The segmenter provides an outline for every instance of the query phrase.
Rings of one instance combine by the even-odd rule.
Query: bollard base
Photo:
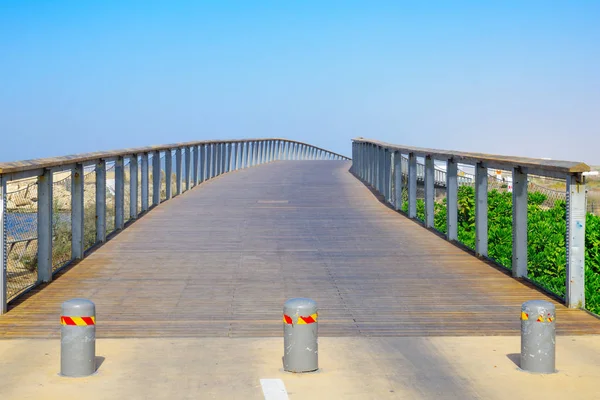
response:
[[[558,370],[554,370],[553,372],[534,372],[517,367],[516,370],[526,373],[534,375],[548,375],[555,374],[559,372]]]
[[[66,375],[62,374],[61,372],[57,373],[58,376],[64,378],[71,378],[75,379],[82,378],[91,377],[95,376],[99,374],[99,370],[97,370],[91,374],[87,375],[76,376]]]

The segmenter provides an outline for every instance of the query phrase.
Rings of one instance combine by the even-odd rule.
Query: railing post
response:
[[[236,149],[235,170],[243,169],[242,168],[243,146],[243,142],[239,142],[234,144],[234,145]]]
[[[207,146],[206,144],[202,144],[201,146],[200,144],[200,164],[199,181],[203,183],[206,179],[206,173],[208,165],[207,162],[207,156],[206,152]]]
[[[488,183],[487,168],[480,162],[475,165],[475,232],[476,236],[475,243],[475,251],[477,255],[487,257],[488,253]]]
[[[225,173],[225,165],[226,157],[225,143],[219,143],[218,148],[219,146],[218,163],[218,175]]]
[[[210,146],[210,166],[211,164],[210,171],[210,177],[211,179],[217,176],[217,154],[218,144],[213,142]]]
[[[191,150],[189,146],[186,146],[185,149],[185,191],[187,191],[190,189],[191,173]]]
[[[527,253],[528,249],[527,226],[528,199],[527,184],[527,171],[525,168],[513,167],[513,190],[512,194],[513,206],[513,222],[512,226],[513,238],[512,271],[513,277],[527,277]]]
[[[416,218],[417,214],[416,200],[417,196],[417,161],[415,153],[409,153],[409,161],[408,170],[409,174],[408,185],[408,214],[410,218]]]
[[[115,226],[115,230],[122,230],[124,227],[124,159],[122,156],[118,156],[115,162],[115,214],[114,218]]]
[[[227,154],[226,163],[225,172],[229,172],[231,171],[232,153],[232,144],[230,143],[228,143],[225,145]]]
[[[0,175],[0,315],[1,315],[7,312],[7,304],[8,300],[7,287],[7,262],[8,258],[7,239],[7,218],[6,214],[7,196],[7,185],[6,178],[2,175]]]
[[[104,243],[106,240],[106,164],[105,160],[101,160],[96,163],[95,171],[96,173],[96,188],[95,186],[96,194],[96,243]]]
[[[52,225],[53,219],[53,172],[49,169],[44,169],[44,174],[38,177],[38,282],[50,282],[52,279],[52,251],[53,243],[52,239],[53,235]]]
[[[71,247],[72,259],[78,260],[83,258],[84,252],[84,242],[83,238],[84,226],[84,169],[83,164],[77,163],[71,172],[71,230],[72,234],[71,241]]]
[[[130,186],[129,190],[130,194],[130,217],[135,220],[138,216],[138,154],[133,154],[130,158],[129,166],[130,168]]]
[[[161,184],[162,177],[161,176],[161,164],[160,151],[155,151],[152,153],[153,169],[153,205],[156,206],[160,204]]]
[[[283,145],[284,143],[280,140],[278,140],[277,143],[277,160],[282,160],[283,152]]]
[[[457,167],[457,163],[452,159],[447,159],[446,178],[446,208],[447,222],[446,220],[447,228],[447,239],[450,241],[456,241],[458,238],[457,234],[458,228],[458,204],[457,200],[458,196]]]
[[[223,174],[227,172],[226,168],[227,158],[227,145],[226,143],[222,143],[221,146],[221,174]]]
[[[424,222],[426,227],[430,228],[434,227],[434,208],[435,196],[434,175],[435,171],[434,164],[434,159],[429,155],[425,157],[425,165],[424,188],[425,215]]]
[[[141,171],[141,199],[142,211],[145,212],[149,209],[149,172],[148,157],[148,153],[143,153],[141,157],[141,164],[142,162]]]
[[[165,152],[165,171],[166,193],[166,200],[170,200],[172,197],[172,150],[168,148]]]
[[[194,187],[198,185],[199,181],[199,154],[200,146],[196,145],[193,148],[193,170],[192,179],[193,181],[192,186]]]
[[[180,147],[179,147],[177,148],[176,149],[176,190],[175,194],[176,196],[181,194],[182,184],[181,186],[182,180],[182,152]]]
[[[385,148],[384,153],[384,177],[385,175],[384,184],[385,184],[384,191],[384,201],[391,203],[391,153],[388,148]]]
[[[585,307],[585,246],[586,214],[586,191],[584,177],[580,175],[568,175],[566,183],[567,187],[567,202],[566,263],[566,305],[570,308],[581,308]]]
[[[394,151],[394,172],[395,194],[394,198],[395,202],[395,210],[401,210],[402,206],[403,177],[402,172],[401,154],[400,151]]]

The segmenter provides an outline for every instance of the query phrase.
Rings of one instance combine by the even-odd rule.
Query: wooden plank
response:
[[[320,336],[420,336],[519,335],[520,305],[528,299],[549,299],[541,292],[472,256],[378,202],[370,191],[349,174],[347,162],[309,161],[285,161],[237,171],[209,181],[157,207],[78,264],[60,274],[53,283],[34,290],[0,318],[0,338],[57,338],[60,333],[58,320],[61,302],[74,297],[86,297],[97,303],[97,337],[280,337],[282,333],[281,316],[284,300],[293,297],[312,297],[320,307]],[[557,307],[557,331],[559,335],[600,334],[600,321],[583,311],[571,310],[550,299]]]

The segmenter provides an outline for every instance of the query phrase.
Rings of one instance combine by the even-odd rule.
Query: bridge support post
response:
[[[149,207],[148,202],[149,204],[149,176],[148,153],[143,153],[141,159],[141,203],[142,211],[144,212],[148,211]]]
[[[409,218],[416,218],[417,214],[416,200],[417,198],[417,161],[415,153],[409,153],[408,178],[408,214]]]
[[[458,192],[457,169],[457,163],[452,159],[447,159],[446,178],[446,203],[447,211],[446,209],[447,221],[446,220],[447,228],[447,240],[452,241],[456,241],[458,238],[457,234],[458,228],[458,205],[457,198]]]
[[[305,298],[296,298],[288,300],[284,303],[283,312],[284,348],[284,356],[283,358],[284,370],[290,372],[310,372],[318,369],[318,312],[316,303],[313,300]]]
[[[85,299],[73,299],[63,303],[61,313],[61,369],[60,375],[67,377],[83,377],[91,375],[96,371],[95,348],[95,306],[93,302]]]
[[[165,152],[165,171],[166,193],[166,200],[170,200],[172,197],[172,150],[168,148]]]
[[[580,175],[571,175],[567,177],[567,222],[566,253],[567,258],[566,275],[566,305],[570,308],[581,308],[585,306],[585,248],[586,212],[587,208],[586,203],[586,191],[584,177]]]
[[[71,173],[71,229],[72,233],[71,242],[71,246],[72,258],[76,260],[82,259],[84,255],[84,242],[83,238],[84,228],[84,169],[83,164],[77,162]]]
[[[476,255],[487,257],[488,253],[488,183],[487,168],[481,163],[477,163],[475,167],[475,229],[476,233],[475,248]]]
[[[96,196],[96,243],[102,243],[106,241],[106,163],[104,159],[97,162],[95,168],[96,180],[95,184]]]
[[[0,315],[1,315],[7,312],[7,304],[8,300],[7,289],[7,262],[8,258],[7,239],[7,221],[6,216],[7,194],[7,188],[5,176],[0,175]]]
[[[425,215],[424,222],[426,227],[430,228],[434,227],[434,207],[435,197],[434,176],[435,172],[434,165],[434,159],[430,156],[426,156],[425,161],[424,187],[425,191],[424,197],[425,207]]]
[[[43,175],[38,177],[38,282],[50,282],[52,279],[52,255],[53,239],[52,225],[53,217],[53,174],[51,169],[45,169]]]
[[[532,300],[522,304],[521,313],[521,347],[520,368],[525,371],[535,373],[542,373],[546,374],[556,372],[555,365],[555,307],[551,302],[540,300]]]
[[[161,182],[162,180],[160,151],[155,151],[152,153],[153,169],[153,205],[155,206],[159,205],[161,201],[160,196],[161,198]]]
[[[115,226],[115,230],[122,230],[124,227],[124,159],[122,156],[118,156],[115,162]]]
[[[528,218],[527,214],[528,210],[527,171],[519,167],[513,167],[513,190],[512,195],[513,221],[512,225],[513,241],[512,268],[512,273],[513,277],[527,277],[528,273],[527,270],[528,256],[527,258],[528,246],[527,230]]]
[[[137,153],[130,156],[129,169],[130,167],[130,186],[129,190],[130,194],[130,217],[135,220],[138,216],[138,157]]]

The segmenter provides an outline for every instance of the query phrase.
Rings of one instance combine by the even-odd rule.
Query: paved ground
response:
[[[517,370],[520,341],[518,337],[342,338],[327,337],[320,340],[320,371],[308,374],[291,374],[282,371],[283,342],[279,338],[110,339],[98,340],[97,354],[104,359],[96,375],[88,378],[65,378],[58,376],[60,357],[59,340],[0,340],[0,391],[2,400],[23,399],[112,399],[264,399],[259,379],[281,379],[290,399],[503,399],[571,399],[583,400],[600,398],[597,382],[600,374],[600,336],[563,336],[557,340],[557,366],[560,372],[550,375],[533,375]]]

